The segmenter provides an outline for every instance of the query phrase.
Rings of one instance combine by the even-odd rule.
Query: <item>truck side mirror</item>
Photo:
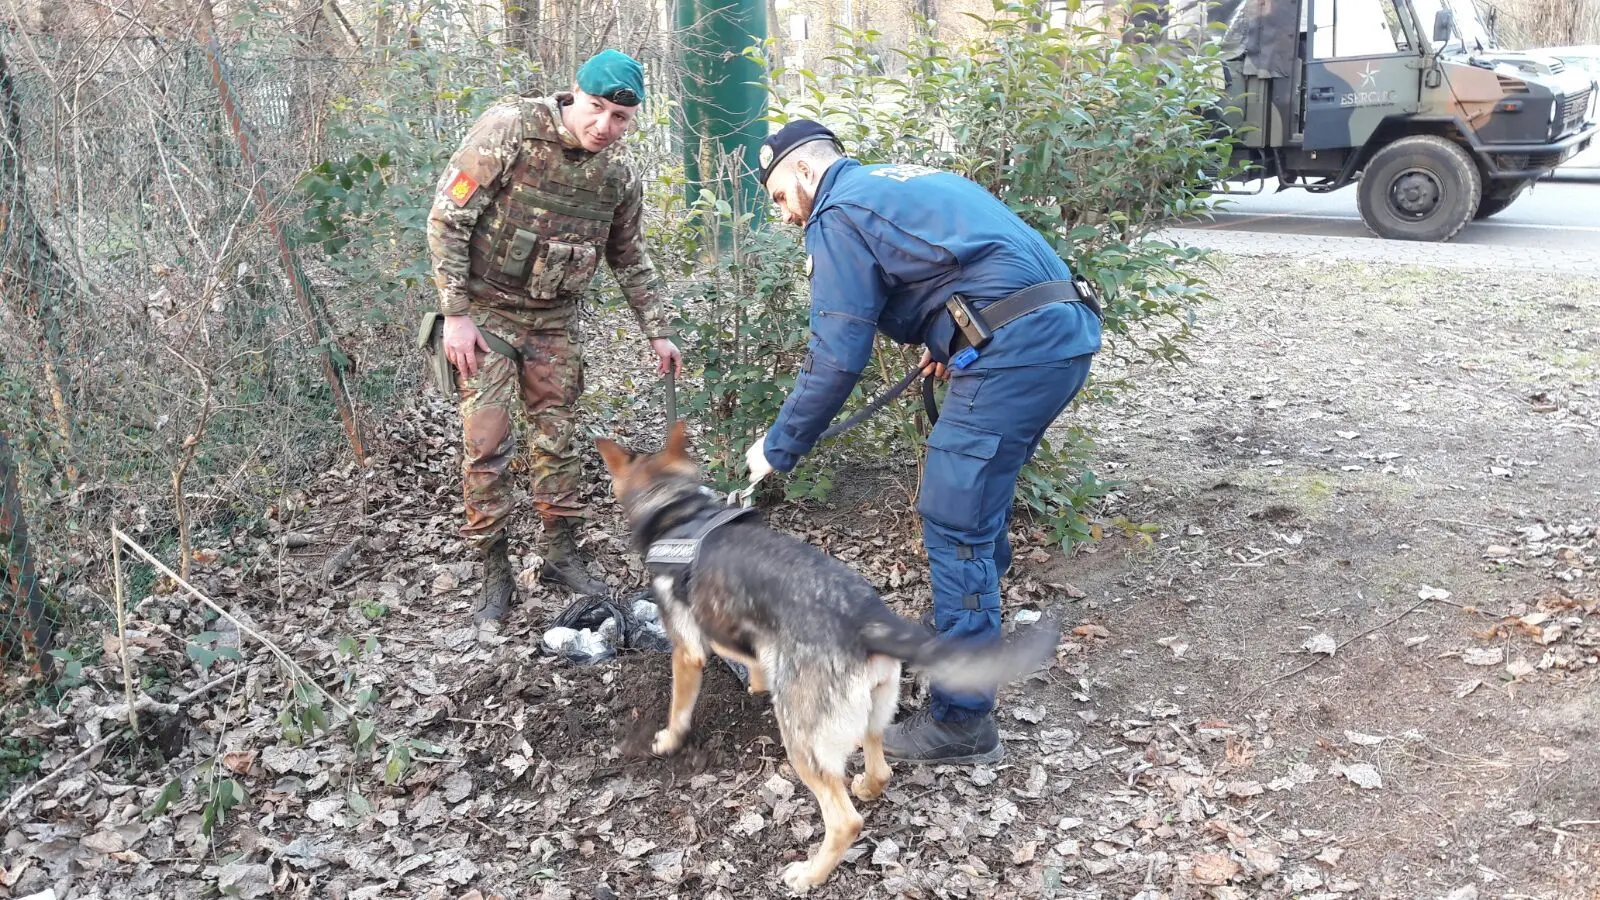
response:
[[[1453,13],[1447,8],[1441,8],[1436,13],[1433,26],[1432,41],[1437,42],[1448,42],[1454,30]]]

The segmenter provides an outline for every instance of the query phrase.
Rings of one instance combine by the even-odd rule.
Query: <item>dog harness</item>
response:
[[[644,559],[645,566],[655,575],[665,575],[674,578],[675,591],[687,588],[686,579],[681,577],[688,574],[698,557],[701,543],[717,528],[760,511],[754,507],[738,507],[720,508],[711,507],[675,526],[648,546]]]

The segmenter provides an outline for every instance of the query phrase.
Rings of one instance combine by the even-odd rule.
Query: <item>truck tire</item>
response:
[[[1483,220],[1495,215],[1509,207],[1526,189],[1533,182],[1530,180],[1519,180],[1515,181],[1498,181],[1486,183],[1474,219]]]
[[[1467,152],[1447,138],[1431,135],[1417,135],[1399,139],[1379,149],[1365,167],[1358,185],[1358,207],[1365,225],[1377,235],[1389,239],[1442,242],[1452,239],[1475,215],[1482,189],[1481,173]]]

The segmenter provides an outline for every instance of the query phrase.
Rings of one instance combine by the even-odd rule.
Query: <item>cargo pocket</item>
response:
[[[552,297],[563,295],[580,294],[586,290],[597,269],[599,254],[593,245],[548,240],[540,242],[540,249],[535,260],[533,276],[529,285],[530,292],[536,297]]]
[[[963,411],[970,412],[974,408],[979,390],[984,382],[985,372],[960,373],[953,371],[941,408],[950,412]]]
[[[924,517],[946,527],[963,531],[974,531],[981,523],[985,497],[986,470],[998,450],[1001,434],[943,419],[930,433],[924,476],[917,503],[917,510]]]

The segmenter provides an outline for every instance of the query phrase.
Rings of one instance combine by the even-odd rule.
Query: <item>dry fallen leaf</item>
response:
[[[1200,853],[1193,857],[1190,875],[1197,883],[1207,885],[1223,885],[1241,873],[1242,867],[1228,853]]]
[[[1245,798],[1258,795],[1264,792],[1263,786],[1257,782],[1251,781],[1228,782],[1226,789],[1230,796],[1238,798]]]
[[[231,751],[224,754],[223,759],[224,765],[230,770],[239,775],[247,775],[254,762],[257,754],[255,750],[247,751]]]
[[[1541,746],[1538,751],[1541,761],[1554,764],[1565,763],[1570,759],[1570,754],[1568,751],[1553,747],[1545,746]]]
[[[1011,715],[1018,720],[1036,724],[1044,720],[1046,712],[1043,706],[1017,706],[1011,708]]]
[[[899,862],[900,849],[897,843],[891,839],[885,838],[877,843],[871,858],[872,864],[878,866],[897,866]]]
[[[1378,789],[1382,787],[1382,778],[1374,766],[1368,763],[1356,763],[1348,766],[1340,766],[1339,771],[1350,781],[1363,789]]]
[[[84,848],[103,855],[108,855],[122,851],[126,848],[126,844],[121,835],[114,831],[102,831],[87,835],[80,839],[80,843]]]
[[[1504,649],[1499,647],[1490,648],[1470,648],[1463,652],[1462,659],[1466,664],[1476,666],[1498,666],[1504,661]]]
[[[766,823],[763,817],[758,813],[752,810],[745,813],[729,830],[735,833],[748,836],[757,833],[765,827]]]
[[[1102,626],[1086,623],[1073,629],[1073,634],[1081,637],[1100,638],[1110,638],[1110,632]]]
[[[1183,658],[1190,646],[1188,643],[1183,642],[1179,636],[1173,636],[1157,639],[1157,643],[1171,650],[1175,658]]]
[[[1322,654],[1330,656],[1334,655],[1337,649],[1337,642],[1330,636],[1326,634],[1318,634],[1309,638],[1302,644],[1302,648],[1312,653]]]

